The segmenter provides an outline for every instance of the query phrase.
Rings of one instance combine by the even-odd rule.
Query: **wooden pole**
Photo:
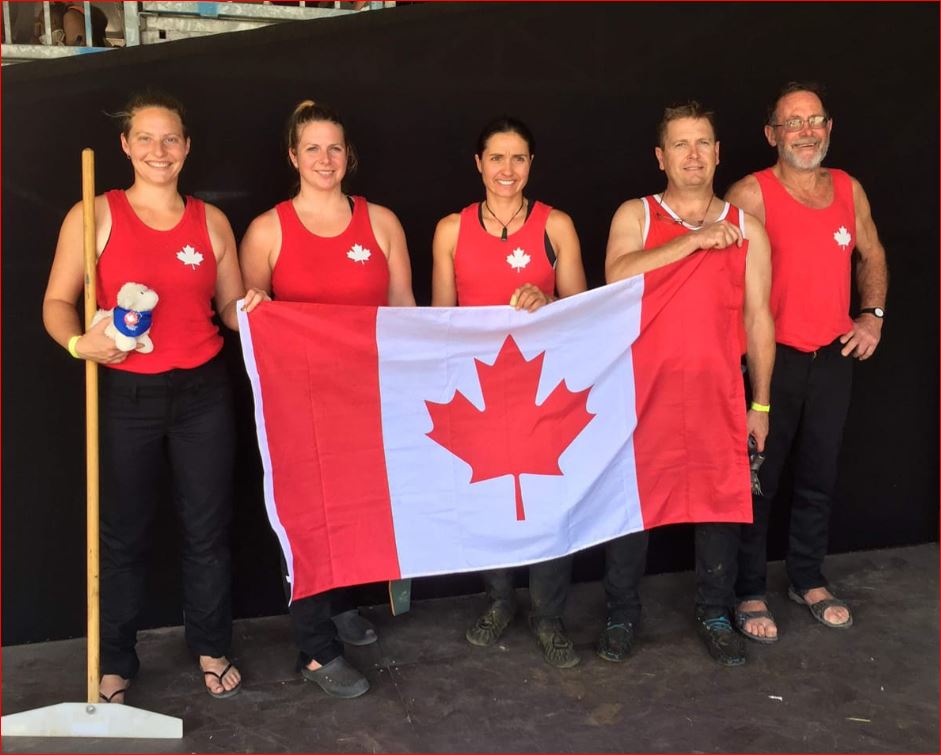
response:
[[[87,491],[86,535],[87,549],[87,702],[95,706],[99,701],[100,657],[99,568],[99,439],[98,410],[98,378],[97,363],[86,359],[86,469]],[[97,251],[96,247],[94,151],[87,147],[82,152],[82,180],[84,267],[84,310],[85,332],[89,330],[97,308],[96,287]]]

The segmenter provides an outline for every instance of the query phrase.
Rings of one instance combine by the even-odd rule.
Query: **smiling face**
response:
[[[691,118],[685,117],[669,121],[666,125],[662,146],[655,147],[655,153],[661,170],[666,173],[669,184],[678,188],[691,188],[699,186],[711,186],[719,158],[719,143],[716,139],[712,124],[705,118]]]
[[[481,154],[474,157],[487,192],[497,197],[510,198],[521,194],[528,181],[532,160],[528,143],[524,138],[515,132],[497,132],[488,137]]]
[[[299,173],[301,182],[317,189],[328,190],[339,187],[347,171],[348,163],[348,150],[343,129],[337,124],[330,121],[310,121],[298,127],[297,147],[289,151],[289,158]]]
[[[177,113],[167,108],[154,106],[141,108],[133,113],[127,133],[121,135],[122,149],[130,159],[137,179],[150,183],[165,184],[176,181],[190,149],[190,140],[185,136],[182,121]]]
[[[777,148],[779,159],[797,170],[807,171],[818,169],[827,153],[833,121],[828,119],[822,127],[812,129],[807,122],[808,117],[816,115],[826,115],[826,110],[818,96],[808,91],[797,91],[784,96],[779,100],[775,109],[774,123],[780,124],[789,119],[804,119],[803,127],[796,131],[787,131],[783,125],[775,126],[769,125],[765,126],[765,135],[770,145]]]

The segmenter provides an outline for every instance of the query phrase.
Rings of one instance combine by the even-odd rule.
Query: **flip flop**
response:
[[[807,606],[815,619],[826,626],[837,629],[846,629],[852,626],[853,622],[853,617],[847,604],[843,601],[835,597],[821,600],[811,604],[806,601],[803,596],[797,593],[792,586],[788,588],[788,597],[798,604]],[[826,610],[831,607],[841,607],[846,609],[849,614],[848,621],[841,623],[837,623],[827,620],[824,615]]]
[[[99,690],[99,695],[102,702],[106,703],[121,704],[125,704],[124,699],[120,702],[114,702],[114,698],[120,694],[121,695],[126,693],[131,685],[129,680],[124,680],[122,676],[124,683],[124,687],[114,690],[110,695],[106,695]]]
[[[769,619],[776,625],[775,619],[770,609],[751,611],[744,611],[736,608],[734,612],[735,625],[737,630],[746,637],[756,642],[763,644],[772,644],[778,641],[779,635],[772,637],[758,635],[746,630],[745,625],[748,621],[763,618]],[[762,600],[767,607],[767,601],[763,598],[756,598],[753,600]]]
[[[234,688],[226,690],[223,685],[223,691],[218,693],[214,692],[207,686],[205,688],[208,694],[212,697],[218,699],[224,699],[232,697],[238,694],[241,690],[241,680]],[[220,674],[209,670],[203,670],[204,676],[209,675],[216,677],[221,685],[223,677],[234,667],[231,661]]]

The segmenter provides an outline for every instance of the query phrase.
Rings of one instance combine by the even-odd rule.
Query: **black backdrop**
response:
[[[3,640],[6,645],[84,634],[84,553],[83,370],[46,336],[41,325],[40,304],[59,226],[67,209],[80,198],[80,149],[96,148],[98,190],[129,185],[130,175],[107,112],[118,111],[130,92],[150,85],[168,89],[188,104],[193,145],[181,187],[222,207],[239,237],[252,217],[286,196],[291,179],[281,145],[283,122],[297,100],[310,97],[328,102],[344,114],[362,160],[352,189],[396,211],[407,232],[419,304],[430,300],[430,244],[436,220],[481,195],[472,157],[477,130],[490,116],[509,111],[529,122],[536,134],[537,150],[529,194],[570,212],[579,231],[590,285],[603,283],[603,254],[610,217],[620,202],[663,186],[652,152],[655,124],[665,103],[695,96],[717,109],[722,150],[716,189],[774,161],[760,129],[767,100],[788,79],[809,78],[825,81],[835,124],[829,163],[850,170],[867,190],[889,258],[892,275],[883,343],[875,360],[858,365],[831,538],[833,552],[937,540],[938,530],[938,35],[938,4],[822,3],[768,4],[529,4],[417,5],[337,19],[286,24],[254,31],[3,68],[2,301],[2,549]],[[248,385],[242,372],[237,338],[227,333],[226,353],[239,393],[239,438],[234,573],[237,617],[283,612],[276,545],[264,516]],[[148,625],[180,624],[178,552],[169,503],[156,536]],[[691,567],[690,528],[674,527],[655,532],[648,565],[651,572]],[[417,598],[476,591],[480,583],[468,575],[416,581]],[[597,549],[577,556],[576,579],[598,579],[602,561]],[[782,556],[787,505],[775,509],[770,556]]]

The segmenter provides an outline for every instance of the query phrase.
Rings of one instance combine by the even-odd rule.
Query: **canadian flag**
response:
[[[383,308],[272,302],[239,316],[244,359],[252,384],[267,511],[287,561],[294,600],[338,586],[525,564],[560,556],[634,531],[677,522],[752,520],[738,329],[709,326],[712,318],[671,305],[678,287],[688,285],[694,266],[685,274],[670,275],[652,288],[641,276],[555,302],[532,314],[505,306],[456,308]]]

